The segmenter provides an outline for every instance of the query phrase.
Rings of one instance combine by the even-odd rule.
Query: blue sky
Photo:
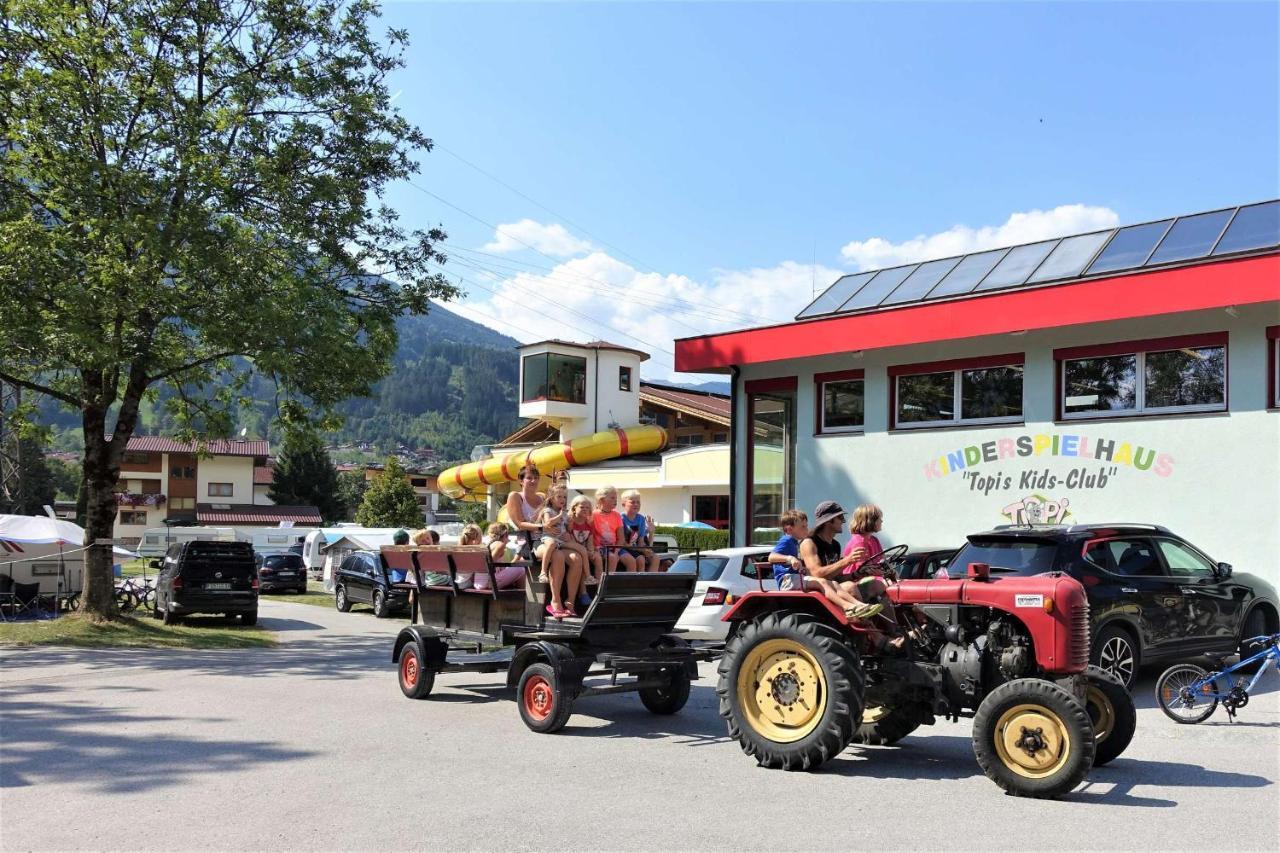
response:
[[[398,107],[444,147],[425,157],[416,183],[501,230],[500,234],[410,187],[398,187],[390,199],[410,225],[444,223],[455,260],[448,265],[472,291],[462,311],[525,339],[550,334],[581,339],[591,333],[628,343],[651,342],[660,375],[673,337],[787,318],[840,272],[993,241],[1015,241],[1280,196],[1278,5],[1271,3],[870,4],[524,4],[419,2],[387,4],[383,22],[410,31],[408,65],[392,82]],[[453,153],[483,168],[534,200],[523,198],[467,166]],[[544,316],[532,312],[532,295],[545,296]]]

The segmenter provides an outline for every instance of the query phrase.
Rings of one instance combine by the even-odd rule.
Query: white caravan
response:
[[[136,548],[137,552],[143,557],[152,558],[163,556],[170,545],[193,541],[219,541],[230,542],[242,539],[232,527],[216,527],[194,526],[193,527],[151,528],[146,529]]]

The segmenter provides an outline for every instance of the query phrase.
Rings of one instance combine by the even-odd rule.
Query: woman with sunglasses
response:
[[[546,496],[536,491],[542,475],[532,463],[526,463],[519,473],[520,489],[510,493],[506,503],[506,509],[509,522],[525,540],[525,546],[521,548],[521,558],[532,560],[542,535],[543,525],[538,521],[540,512],[546,503]],[[565,552],[557,547],[552,554],[548,570],[549,577],[563,577],[565,570]]]

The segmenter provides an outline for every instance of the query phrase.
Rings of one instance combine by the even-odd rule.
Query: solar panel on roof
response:
[[[865,283],[875,276],[876,271],[847,275],[840,278],[797,315],[798,319],[834,312]]]
[[[1082,235],[1063,239],[1053,251],[1035,271],[1027,281],[1031,282],[1040,282],[1077,276],[1115,231],[1108,231],[1099,233]]]
[[[1141,266],[1167,231],[1173,220],[1167,219],[1159,222],[1142,224],[1119,229],[1111,241],[1087,270],[1088,275]]]
[[[875,306],[914,271],[918,265],[913,264],[906,266],[882,270],[862,288],[841,306],[842,311],[871,307]]]
[[[985,277],[1008,252],[1008,249],[996,249],[966,256],[926,297],[931,299],[968,293]]]
[[[1234,218],[1212,252],[1215,256],[1228,253],[1267,247],[1280,244],[1280,201],[1273,201],[1239,208]]]
[[[1229,209],[1181,217],[1174,223],[1147,262],[1148,265],[1173,262],[1206,256],[1222,234],[1236,210]]]
[[[980,291],[1019,285],[1025,282],[1027,278],[1046,257],[1059,241],[1052,240],[1013,248],[978,286],[975,290]]]
[[[882,301],[880,306],[920,300],[945,276],[956,266],[960,258],[954,257],[928,262],[922,264]]]

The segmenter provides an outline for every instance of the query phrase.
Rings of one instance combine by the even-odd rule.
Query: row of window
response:
[[[1227,409],[1227,368],[1226,333],[1056,350],[1055,354],[1058,420],[1109,418],[1138,415],[1221,411]],[[1024,353],[888,368],[892,429],[907,429],[1023,421]],[[818,433],[860,432],[865,426],[865,383],[862,370],[815,375]],[[1280,408],[1280,351],[1270,330],[1269,405]]]

